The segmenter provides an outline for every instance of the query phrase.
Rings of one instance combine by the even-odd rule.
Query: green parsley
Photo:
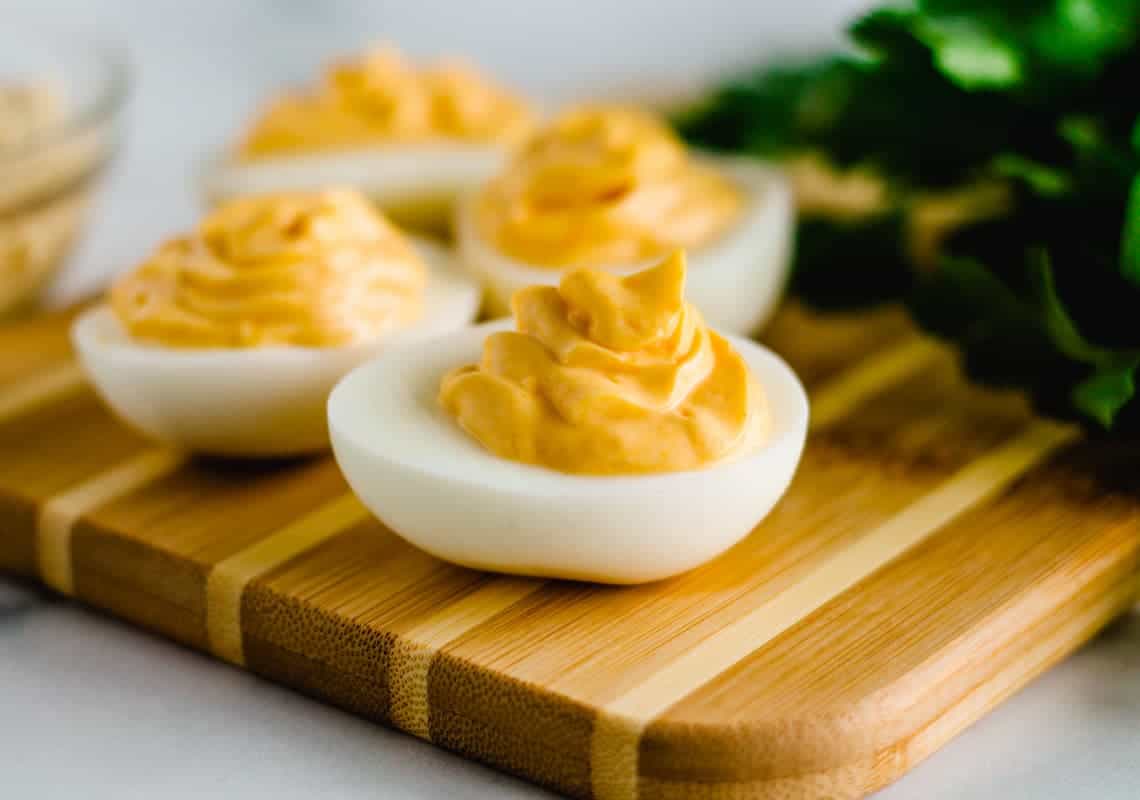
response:
[[[1140,398],[1136,387],[1140,365],[1140,0],[919,0],[914,6],[877,8],[849,27],[854,52],[758,71],[729,82],[675,120],[684,137],[701,147],[779,159],[815,156],[839,177],[854,171],[878,176],[889,199],[857,215],[834,215],[816,207],[802,209],[792,290],[807,303],[823,309],[855,309],[901,301],[922,328],[957,345],[968,375],[982,383],[1026,389],[1043,412],[1115,431],[1140,430]],[[982,213],[965,213],[926,237],[936,245],[930,256],[914,242],[923,233],[921,209],[940,199],[969,198],[971,187],[1000,185],[1007,201]]]

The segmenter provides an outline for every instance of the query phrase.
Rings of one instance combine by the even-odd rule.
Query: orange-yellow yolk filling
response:
[[[487,450],[501,457],[569,473],[603,475],[656,473],[697,469],[753,447],[765,436],[768,423],[764,394],[743,359],[724,338],[707,328],[697,310],[683,299],[685,260],[678,251],[653,268],[622,278],[600,271],[581,269],[566,274],[558,287],[536,286],[518,291],[511,302],[518,330],[494,333],[487,338],[480,363],[453,370],[442,382],[438,398],[446,411]]]
[[[117,282],[111,290],[111,308],[132,338],[176,348],[231,348],[283,345],[318,347],[346,345],[364,341],[411,322],[421,316],[427,269],[411,244],[356,191],[330,190],[321,192],[252,196],[227,203],[208,215],[192,233],[165,242],[147,261]]]
[[[626,265],[660,257],[677,248],[695,248],[716,239],[738,219],[744,202],[739,188],[717,172],[693,162],[682,143],[662,121],[643,111],[619,107],[584,107],[567,112],[527,141],[501,175],[490,182],[475,200],[475,220],[480,236],[499,252],[527,264],[555,268],[583,266]]]
[[[440,139],[487,143],[509,143],[518,140],[531,127],[532,114],[523,100],[496,86],[472,67],[458,62],[443,62],[419,70],[391,48],[380,48],[330,67],[318,88],[291,93],[273,101],[261,114],[239,148],[242,159],[279,155],[352,149],[387,143],[417,143]]]

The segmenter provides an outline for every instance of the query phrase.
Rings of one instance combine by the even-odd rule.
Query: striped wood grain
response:
[[[619,588],[486,575],[440,562],[412,548],[363,512],[329,460],[239,464],[187,459],[149,444],[125,429],[74,379],[61,318],[1,331],[0,377],[0,567],[39,577],[89,603],[306,692],[577,797],[858,797],[890,781],[1088,636],[1128,603],[1136,588],[1140,459],[1125,449],[1076,442],[1072,431],[1032,420],[1019,398],[965,388],[940,350],[912,336],[897,313],[825,323],[789,307],[766,334],[802,375],[813,399],[813,433],[790,493],[756,532],[716,562],[675,579],[643,587]]]

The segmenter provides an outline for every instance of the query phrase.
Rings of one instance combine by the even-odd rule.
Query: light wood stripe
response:
[[[934,533],[956,517],[990,497],[1078,434],[1073,428],[1042,422],[1031,424],[1020,436],[962,469],[933,491],[858,539],[854,544],[825,560],[789,588],[684,653],[631,690],[606,705],[596,722],[591,744],[591,779],[594,796],[600,800],[630,800],[638,796],[638,750],[642,732],[655,717]]]
[[[219,657],[240,666],[245,664],[241,620],[241,601],[244,590],[250,582],[323,541],[347,530],[369,517],[369,512],[353,494],[344,494],[249,547],[216,564],[208,574],[206,590],[206,621],[208,638],[212,652]]]
[[[144,452],[46,501],[40,510],[37,527],[37,555],[41,577],[46,584],[66,595],[74,595],[74,580],[71,542],[75,524],[82,516],[98,507],[138,489],[178,469],[186,460],[185,455],[166,449],[153,449]]]
[[[844,372],[812,394],[810,427],[814,430],[833,424],[855,409],[860,404],[890,385],[902,380],[933,361],[944,350],[933,341],[925,338],[914,338],[868,357],[856,366]]]
[[[69,361],[50,370],[36,374],[32,377],[0,390],[0,422],[13,418],[46,405],[56,399],[78,390],[84,386],[83,372],[75,361]]]
[[[442,648],[465,633],[486,622],[536,591],[545,583],[541,580],[517,578],[498,578],[491,580],[458,601],[441,609],[399,636],[393,645],[388,672],[392,677],[390,688],[390,721],[396,726],[423,739],[430,739],[428,677],[432,661]]]

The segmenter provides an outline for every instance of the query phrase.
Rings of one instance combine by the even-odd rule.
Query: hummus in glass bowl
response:
[[[79,32],[8,18],[0,31],[0,316],[31,303],[60,268],[77,239],[86,218],[93,189],[114,151],[118,136],[118,121],[127,90],[127,72],[124,58],[116,48]]]

